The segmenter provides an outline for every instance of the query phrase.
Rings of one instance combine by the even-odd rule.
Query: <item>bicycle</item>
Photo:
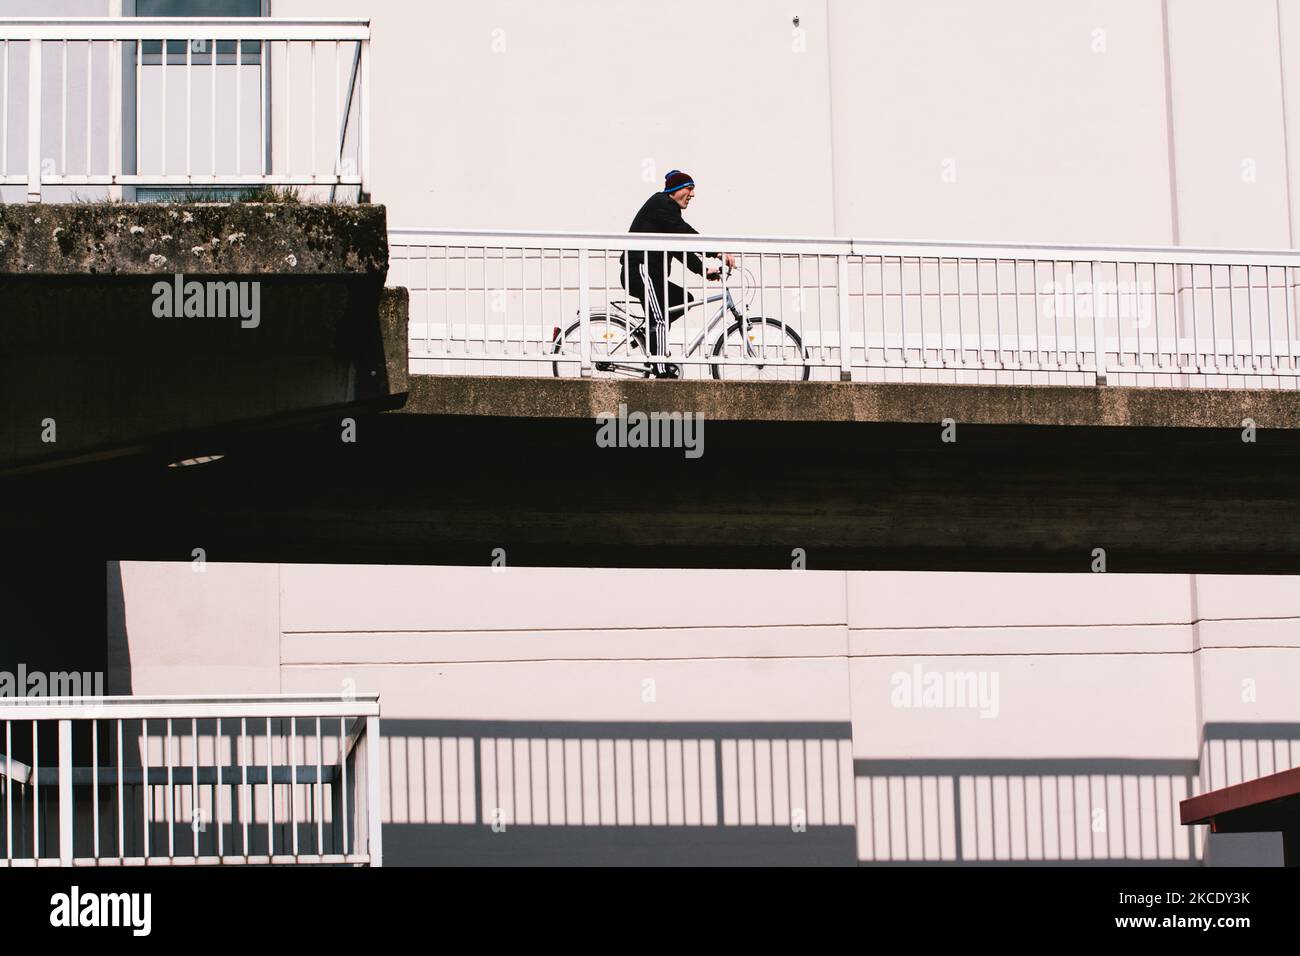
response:
[[[669,326],[689,309],[722,301],[722,305],[696,336],[685,344],[685,358],[697,353],[710,335],[729,314],[735,319],[730,327],[716,337],[709,355],[722,361],[710,363],[714,380],[773,380],[808,381],[811,373],[809,355],[796,331],[784,322],[768,317],[746,315],[724,283],[723,291],[667,309]],[[602,311],[592,311],[588,317],[593,377],[649,378],[651,366],[647,348],[646,317],[629,311],[622,303],[612,302]],[[553,332],[552,354],[570,356],[570,360],[552,362],[555,377],[570,377],[581,373],[573,359],[581,355],[581,319],[562,331],[558,325]],[[753,275],[744,269],[747,283],[753,286]],[[788,364],[792,356],[801,360],[801,364]]]

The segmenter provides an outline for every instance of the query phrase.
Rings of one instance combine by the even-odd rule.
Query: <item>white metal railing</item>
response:
[[[261,864],[382,865],[378,698],[373,695],[347,699],[309,695],[268,696],[9,698],[0,702],[0,867]]]
[[[604,342],[620,319],[635,328],[643,321],[640,304],[625,291],[620,274],[621,257],[629,250],[733,254],[737,269],[716,283],[675,264],[672,276],[698,298],[729,291],[741,313],[771,319],[752,331],[750,355],[715,346],[731,320],[708,327],[720,303],[692,309],[672,324],[666,355],[635,355],[639,361],[660,358],[683,366],[688,377],[799,378],[806,364],[812,378],[909,381],[1169,385],[1294,388],[1300,383],[1300,251],[988,244],[857,240],[393,229],[390,233],[389,283],[410,289],[410,368],[417,373],[612,375]],[[574,346],[556,348],[571,328]]]
[[[41,201],[44,186],[106,187],[118,199],[123,186],[194,187],[288,185],[368,188],[370,128],[370,74],[369,21],[350,19],[213,18],[0,18],[0,185],[24,185],[29,202]]]

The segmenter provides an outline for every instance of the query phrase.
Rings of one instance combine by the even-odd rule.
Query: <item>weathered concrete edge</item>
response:
[[[379,303],[378,318],[384,356],[385,376],[383,391],[386,395],[404,395],[409,389],[409,291],[405,288],[386,287],[381,290]]]
[[[382,283],[389,263],[385,206],[299,203],[206,203],[82,204],[0,204],[0,281],[15,276],[167,276],[178,272],[193,275],[362,276]]]
[[[892,383],[677,382],[644,380],[598,380],[442,375],[410,375],[409,397],[400,414],[554,418],[593,418],[626,404],[629,410],[700,413],[712,420],[775,422],[940,423],[945,417],[966,424],[1012,425],[1219,428],[1240,428],[1248,417],[1260,428],[1300,429],[1300,391],[1160,388]]]

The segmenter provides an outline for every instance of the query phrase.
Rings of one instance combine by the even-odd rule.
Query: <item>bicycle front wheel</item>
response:
[[[773,318],[747,318],[736,322],[716,341],[712,353],[715,362],[711,365],[713,377],[719,380],[754,380],[805,381],[810,378],[811,370],[806,352],[797,333],[787,325]]]
[[[632,329],[624,319],[605,314],[591,314],[588,319],[594,378],[645,378],[648,373],[644,343],[639,329]],[[567,359],[553,361],[554,377],[580,377],[581,322],[575,322],[560,334],[558,330],[553,342],[552,353]]]

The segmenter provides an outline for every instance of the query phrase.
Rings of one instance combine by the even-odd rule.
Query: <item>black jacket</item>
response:
[[[682,261],[685,256],[685,264],[693,272],[703,274],[704,266],[701,256],[695,253],[685,253],[631,250],[622,260],[621,281],[631,294],[640,298],[643,291],[640,268],[642,261],[658,286],[674,260]],[[699,234],[683,219],[681,207],[666,193],[656,191],[641,207],[629,228],[630,233],[658,233]]]

